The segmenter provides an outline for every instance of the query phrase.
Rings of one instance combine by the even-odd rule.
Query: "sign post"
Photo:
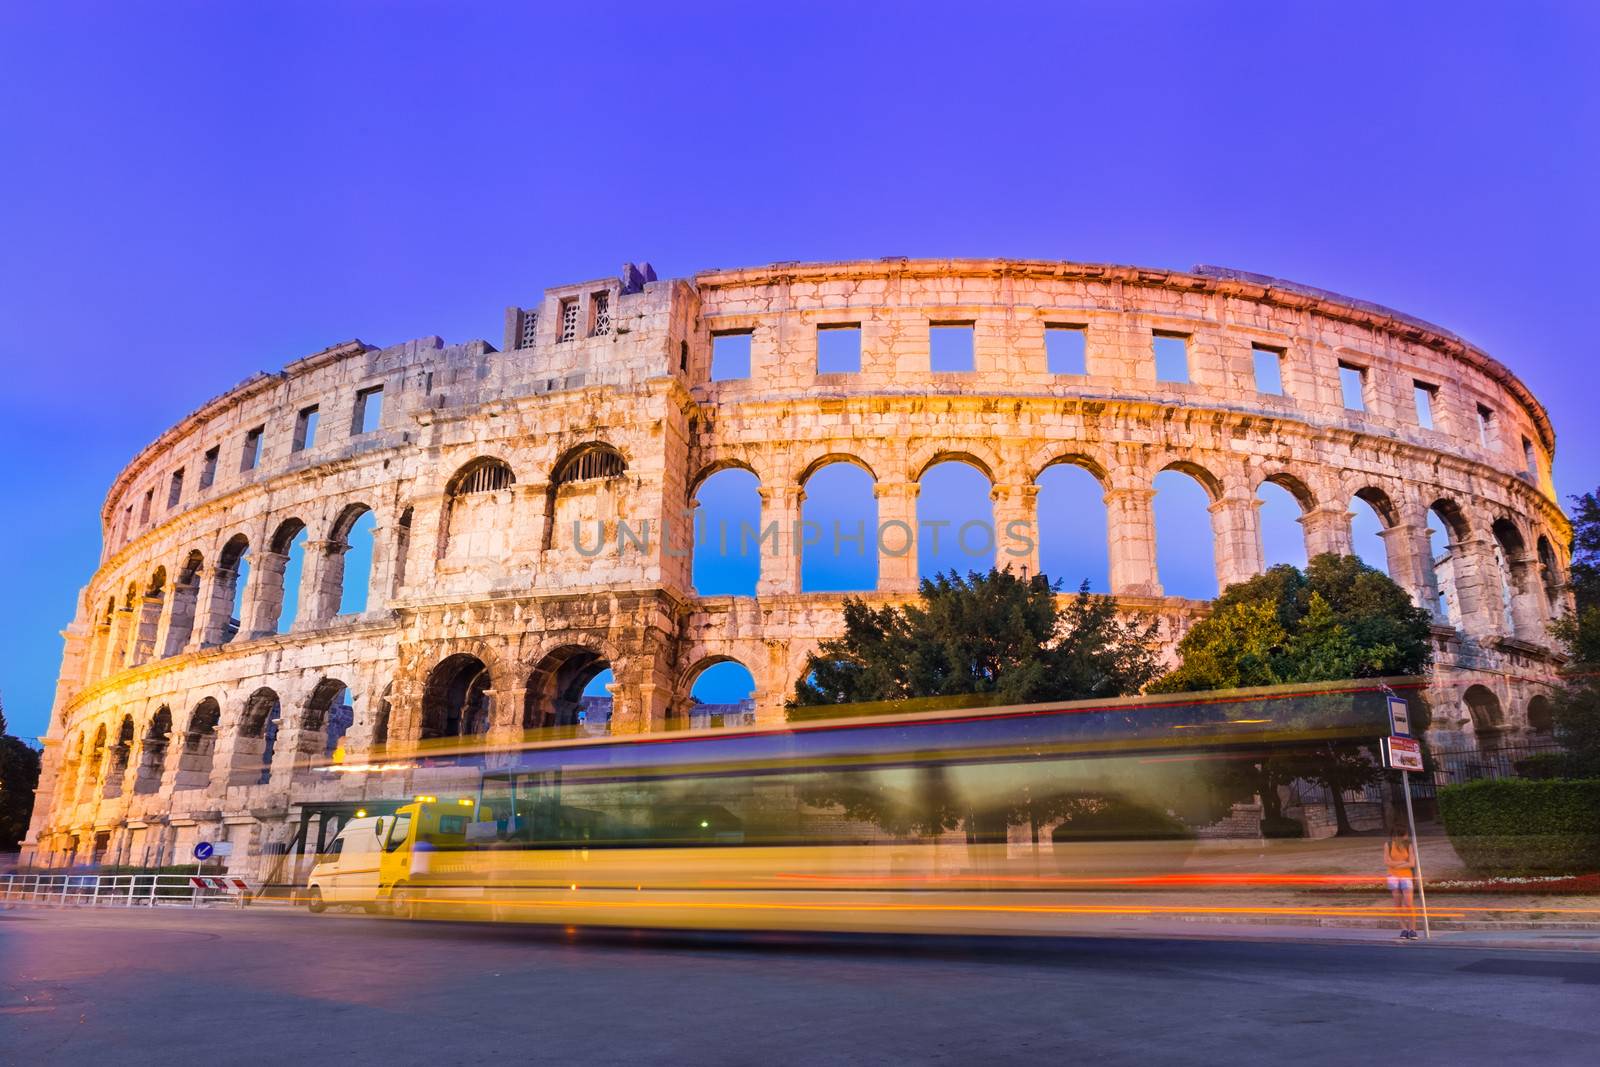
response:
[[[1420,743],[1410,736],[1408,705],[1404,699],[1389,691],[1388,706],[1392,735],[1384,739],[1382,746],[1383,761],[1386,767],[1400,770],[1412,850],[1412,863],[1423,921],[1425,938],[1432,939],[1420,860],[1420,843],[1416,831],[1409,777],[1410,770],[1423,771],[1423,764]]]

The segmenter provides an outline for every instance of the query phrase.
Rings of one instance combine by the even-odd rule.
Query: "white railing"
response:
[[[0,905],[23,904],[75,907],[131,907],[135,906],[202,907],[224,904],[242,906],[250,901],[251,891],[242,880],[212,876],[194,876],[175,874],[138,874],[104,875],[63,873],[59,874],[18,874],[0,875]]]

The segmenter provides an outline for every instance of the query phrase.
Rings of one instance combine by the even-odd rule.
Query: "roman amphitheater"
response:
[[[1551,484],[1554,433],[1543,407],[1504,365],[1445,330],[1379,306],[1267,277],[1201,266],[1188,272],[1058,262],[889,260],[708,271],[676,281],[629,264],[618,277],[556,287],[506,315],[503,345],[424,338],[382,349],[350,340],[240,383],[159,436],[114,480],[101,511],[105,549],[69,627],[26,858],[41,865],[183,862],[197,840],[228,842],[232,871],[256,875],[316,810],[409,791],[426,769],[331,775],[314,763],[369,764],[415,740],[469,733],[500,739],[577,720],[592,680],[610,670],[610,733],[638,735],[686,726],[693,682],[710,664],[737,660],[751,671],[755,721],[779,722],[809,650],[840,627],[842,594],[803,591],[795,533],[812,476],[838,462],[870,475],[880,525],[917,524],[919,483],[934,464],[959,460],[989,480],[995,526],[1034,521],[1040,477],[1063,463],[1088,471],[1104,490],[1110,591],[1125,608],[1159,615],[1169,648],[1207,605],[1163,594],[1152,505],[1156,476],[1177,470],[1203,486],[1220,585],[1263,569],[1258,490],[1269,481],[1294,494],[1308,552],[1349,550],[1355,508],[1380,517],[1388,572],[1435,614],[1434,743],[1499,746],[1546,729],[1545,693],[1557,663],[1546,625],[1562,609],[1571,531]],[[690,553],[663,531],[691,511],[704,480],[732,467],[758,479],[761,520],[779,530],[749,596],[697,595]],[[875,599],[892,600],[915,592],[916,547],[880,554]],[[855,360],[819,367],[818,348],[838,333]],[[356,529],[372,541],[363,575],[345,573]],[[746,366],[715,366],[720,347],[749,354]],[[1009,562],[1037,574],[1037,546]],[[1051,354],[1059,342],[1082,363],[1063,368]],[[584,545],[598,521],[609,549]],[[929,355],[950,340],[956,366]]]

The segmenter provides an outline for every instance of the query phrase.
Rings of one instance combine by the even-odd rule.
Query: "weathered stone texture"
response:
[[[139,454],[116,480],[102,510],[106,548],[69,627],[29,850],[51,863],[97,851],[128,862],[172,861],[203,835],[234,840],[236,864],[285,838],[295,805],[409,790],[420,779],[329,780],[306,769],[326,745],[329,686],[349,687],[356,716],[343,744],[348,759],[421,737],[442,665],[472,656],[488,670],[480,699],[489,735],[509,738],[567,698],[562,687],[608,663],[615,675],[612,732],[658,731],[686,721],[688,688],[704,665],[733,658],[752,670],[758,719],[777,721],[811,647],[840,628],[840,596],[800,592],[797,558],[766,558],[755,598],[696,596],[687,557],[662,544],[662,524],[691,514],[694,489],[714,470],[741,466],[760,479],[763,521],[798,519],[806,478],[824,462],[843,457],[873,475],[881,522],[915,523],[919,479],[933,463],[960,457],[990,478],[997,523],[1034,520],[1039,473],[1063,461],[1089,470],[1106,489],[1112,591],[1126,607],[1159,614],[1173,644],[1205,605],[1162,596],[1151,508],[1153,476],[1173,467],[1195,476],[1209,493],[1219,581],[1241,580],[1263,566],[1255,490],[1272,479],[1299,499],[1310,552],[1348,548],[1352,498],[1363,497],[1384,517],[1390,572],[1425,604],[1439,603],[1426,535],[1429,507],[1449,516],[1451,602],[1440,617],[1434,727],[1442,739],[1517,735],[1527,729],[1526,706],[1554,677],[1547,622],[1558,610],[1571,533],[1549,480],[1554,436],[1542,407],[1504,367],[1456,337],[1391,311],[1265,278],[1197,268],[1193,274],[1067,263],[889,260],[707,272],[690,280],[656,281],[648,270],[549,290],[536,306],[507,313],[505,350],[426,338],[379,350],[352,340],[255,378],[210,401]],[[377,518],[367,610],[338,615],[347,529],[363,509]],[[973,323],[975,372],[929,371],[929,323]],[[862,366],[858,374],[816,374],[817,326],[860,324]],[[1086,376],[1047,373],[1044,329],[1065,324],[1086,330]],[[751,331],[751,377],[711,382],[712,334]],[[294,627],[278,634],[287,546],[302,526],[308,538]],[[1151,350],[1156,331],[1188,337],[1189,383],[1158,382]],[[880,557],[878,598],[899,599],[915,590],[916,556]],[[618,538],[618,520],[654,531],[647,543],[590,556],[571,536]],[[1282,397],[1255,391],[1253,345],[1282,352]],[[382,424],[364,435],[352,421],[357,392],[382,386]],[[1343,407],[1339,364],[1366,369],[1366,411]],[[274,696],[282,716],[265,784],[259,722]],[[588,449],[599,471],[619,457],[621,472],[564,481],[561,472]],[[321,424],[312,446],[295,450],[296,413],[316,404]],[[1434,386],[1433,430],[1417,423],[1412,383]],[[503,465],[510,475],[491,489],[462,492],[475,470]],[[262,428],[259,462],[244,470],[247,433]],[[250,564],[234,620],[239,551]],[[166,507],[173,471],[185,471],[180,501]],[[1537,474],[1524,471],[1524,439],[1539,455]],[[1494,414],[1480,435],[1479,406]]]

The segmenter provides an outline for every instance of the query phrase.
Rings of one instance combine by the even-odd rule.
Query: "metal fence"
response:
[[[1434,750],[1430,753],[1433,764],[1433,781],[1440,786],[1484,779],[1496,779],[1528,776],[1531,769],[1530,761],[1543,760],[1562,755],[1565,751],[1556,743],[1538,743],[1487,749]]]
[[[102,875],[65,873],[61,874],[18,874],[0,875],[0,905],[18,904],[87,907],[204,907],[220,905],[242,905],[249,902],[249,892],[216,884],[219,879],[170,874],[140,874]]]

